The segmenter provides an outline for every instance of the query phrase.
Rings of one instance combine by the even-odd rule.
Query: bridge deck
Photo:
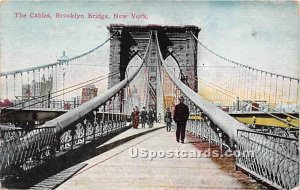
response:
[[[187,137],[185,144],[182,144],[175,141],[175,132],[166,132],[165,128],[156,130],[151,132],[147,129],[131,129],[121,134],[102,145],[96,148],[107,147],[115,147],[84,162],[88,165],[59,187],[58,189],[125,189],[220,189],[267,189],[241,172],[234,170],[234,163],[232,158],[178,158],[177,155],[172,158],[163,158],[157,157],[152,160],[140,156],[136,158],[132,158],[129,153],[129,149],[134,148],[156,151],[161,150],[165,151],[178,149],[181,151],[197,151],[207,149],[207,143],[199,141],[191,136]],[[156,124],[154,128],[162,127]]]

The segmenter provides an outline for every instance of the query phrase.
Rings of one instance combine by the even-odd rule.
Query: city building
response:
[[[53,79],[50,75],[46,81],[45,75],[43,75],[40,81],[33,80],[31,84],[23,84],[22,89],[22,93],[21,100],[18,100],[26,103],[23,103],[23,106],[27,106],[31,104],[36,104],[34,106],[35,107],[47,107],[49,103],[50,97],[51,99],[51,95],[53,88]],[[34,103],[40,102],[42,103],[37,104]],[[29,103],[29,100],[33,100],[31,101]],[[19,98],[18,96],[17,99]]]
[[[96,85],[88,85],[82,88],[81,104],[82,104],[88,101],[97,96],[98,87],[97,89],[95,86]]]

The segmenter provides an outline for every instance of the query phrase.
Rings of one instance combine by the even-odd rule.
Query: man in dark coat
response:
[[[147,120],[147,112],[145,107],[143,107],[140,113],[141,119],[142,128],[145,128],[145,124]]]
[[[153,127],[153,123],[155,119],[154,111],[153,111],[151,107],[149,108],[151,109],[149,109],[147,117],[148,121],[149,128],[152,128]]]
[[[179,98],[180,103],[179,104],[175,106],[174,114],[173,118],[176,123],[177,123],[176,138],[176,139],[178,143],[180,139],[182,144],[183,142],[184,144],[185,135],[186,125],[189,115],[189,111],[188,106],[184,104],[184,99],[181,95]]]

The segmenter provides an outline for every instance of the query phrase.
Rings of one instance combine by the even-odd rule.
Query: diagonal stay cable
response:
[[[117,73],[119,72],[112,74],[100,79],[84,85],[78,87],[74,89],[70,90],[66,92],[63,93],[65,94],[79,89],[82,88],[84,86],[89,85],[87,84],[92,84],[103,80],[111,76],[113,76],[120,73]],[[42,100],[37,102],[36,102],[27,106],[14,110],[11,111],[3,114],[0,117],[0,118],[6,115],[19,111],[37,104],[39,104],[45,101],[48,101],[46,100]],[[57,97],[62,96],[63,94],[59,94],[57,95],[52,97],[51,99],[53,99]]]
[[[65,90],[81,85],[85,83],[87,83],[92,81],[106,76],[106,75],[110,75],[118,72],[119,71],[116,71],[103,75],[100,76],[86,81],[76,84],[66,88],[53,92],[49,94],[41,95],[43,96],[34,97],[30,100],[24,101],[20,103],[14,104],[14,105],[3,108],[2,110],[4,110],[8,108],[13,108],[14,106],[21,105],[24,103],[30,102],[36,100],[40,99],[47,96],[52,95]],[[88,83],[90,84],[92,83]]]
[[[293,123],[286,121],[283,119],[282,119],[279,117],[271,113],[264,111],[263,112],[265,113],[284,123],[288,125],[290,125],[294,127],[298,128],[298,126],[293,124]],[[223,90],[222,88],[212,84],[206,81],[202,80],[205,84],[205,82],[209,85],[216,89],[218,88]],[[258,107],[251,104],[252,103],[246,103],[249,105],[254,108],[260,109]],[[227,95],[235,98],[237,96],[232,95],[222,92],[223,93]],[[296,117],[292,116],[290,116],[294,118]],[[219,89],[218,91],[220,91]]]
[[[239,94],[233,93],[235,92],[230,91],[227,89],[221,87],[217,85],[213,84],[212,83],[207,81],[203,79],[199,79],[200,81],[205,82],[209,84],[213,87],[215,87],[223,90],[224,91],[228,92],[233,95],[229,95],[229,94],[222,92],[227,95],[235,98],[237,96],[241,97],[245,99],[246,97],[243,96]],[[298,119],[298,118],[294,116],[287,113],[281,112],[278,111],[280,110],[277,110],[266,105],[266,107],[271,109],[279,113],[283,113],[282,114],[292,118],[294,119]],[[271,113],[263,111],[265,112],[263,113],[271,114]],[[258,108],[258,107],[251,105],[254,108]],[[198,79],[196,78],[193,79],[198,81]],[[256,101],[251,101],[257,103],[259,102]],[[193,78],[192,76],[191,78]]]

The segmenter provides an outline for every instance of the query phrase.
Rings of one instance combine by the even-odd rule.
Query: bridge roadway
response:
[[[145,129],[131,129],[117,136],[98,147],[95,149],[101,149],[101,147],[114,147],[96,156],[83,162],[89,164],[56,189],[62,190],[67,189],[98,189],[114,189],[119,190],[124,189],[128,190],[134,189],[138,190],[145,189],[213,189],[268,189],[263,186],[240,171],[234,171],[234,158],[190,158],[178,158],[177,154],[170,158],[157,157],[152,159],[139,156],[133,159],[129,153],[130,149],[142,149],[154,151],[166,151],[170,150],[189,151],[193,152],[203,150],[207,150],[208,146],[207,142],[201,142],[198,138],[188,135],[185,143],[183,144],[176,142],[174,129],[170,132],[166,132],[166,128],[160,128],[163,124],[155,124],[153,129],[158,129],[153,131],[146,127]],[[216,147],[211,149],[217,149]]]

